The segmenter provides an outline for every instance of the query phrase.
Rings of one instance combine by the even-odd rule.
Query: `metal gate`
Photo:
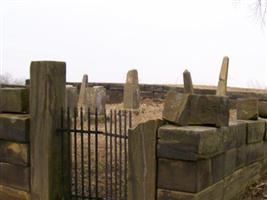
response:
[[[61,165],[62,189],[64,195],[64,199],[111,200],[127,200],[127,162],[128,140],[128,130],[132,125],[132,113],[129,111],[121,111],[111,110],[107,113],[100,114],[97,109],[93,110],[75,109],[71,111],[68,107],[67,111],[62,109],[61,116],[61,124],[58,130],[61,135],[61,155],[62,161]]]

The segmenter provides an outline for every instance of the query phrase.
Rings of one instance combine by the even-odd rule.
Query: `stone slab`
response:
[[[160,189],[158,189],[158,200],[222,200],[223,198],[223,188],[224,184],[223,181],[221,181],[217,183],[200,192],[196,194],[194,193],[190,193],[175,191]]]
[[[30,168],[28,167],[23,167],[21,166],[4,163],[0,163],[0,185],[10,186],[11,187],[21,190],[26,191],[30,191]]]
[[[130,129],[129,133],[129,137],[128,141],[129,145],[128,156],[129,154],[128,169],[128,200],[145,199],[155,199],[156,193],[156,160],[156,150],[157,130],[161,123],[161,120],[152,120],[144,123],[139,124],[135,129]]]
[[[261,120],[254,121],[250,120],[245,122],[247,122],[247,144],[257,143],[258,142],[262,142],[264,138],[265,133],[266,125],[265,121]]]
[[[29,144],[20,143],[10,142],[2,140],[0,140],[0,162],[2,162],[19,165],[26,166],[30,165],[29,164]]]
[[[190,126],[180,127],[173,125],[165,125],[159,128],[158,139],[159,137],[157,148],[158,157],[165,158],[187,160],[191,160],[193,161],[204,158],[209,158],[221,153],[224,151],[223,141],[222,134],[218,134],[217,129],[213,127],[195,126]]]
[[[259,108],[259,116],[265,118],[267,118],[267,101],[259,101],[258,110]]]
[[[31,200],[31,197],[29,193],[24,191],[19,190],[9,187],[1,185],[0,186],[0,199],[3,200]]]
[[[237,148],[236,166],[236,170],[237,170],[245,166],[247,162],[246,163],[247,159],[247,145],[242,146]]]
[[[258,100],[256,99],[239,99],[236,101],[237,113],[237,119],[242,120],[257,120],[259,115],[258,112]]]
[[[186,192],[191,192],[195,193],[200,191],[206,188],[211,185],[212,181],[211,164],[211,160],[200,160],[195,162],[189,161],[174,160],[162,159],[158,159],[158,187],[162,189],[172,190]]]
[[[21,114],[0,114],[0,139],[3,139],[11,141],[22,142],[28,142],[29,140],[29,134],[30,124],[29,126],[30,120],[30,116],[27,114],[19,115]]]
[[[163,119],[175,124],[183,126],[192,125],[207,125],[219,127],[225,126],[229,126],[229,98],[225,96],[206,95],[188,94],[182,94],[175,91],[171,90],[167,95],[164,106],[163,115]]]
[[[212,158],[211,157],[212,171],[212,182],[215,183],[223,179],[225,174],[225,153],[224,153],[217,155]]]
[[[0,88],[0,111],[2,112],[21,113],[27,113],[29,110],[29,90],[25,88]]]
[[[247,146],[247,164],[250,164],[264,159],[264,143],[262,142],[260,143],[256,143],[248,145]]]
[[[237,151],[236,149],[232,149],[225,152],[225,174],[223,175],[227,176],[231,174],[235,171],[236,165],[237,155]]]
[[[240,169],[236,171],[231,175],[225,178],[224,185],[224,200],[227,200],[238,199],[244,191],[247,185],[250,183],[254,182],[259,179],[259,176],[261,168],[261,164],[257,163],[256,163],[247,167]]]

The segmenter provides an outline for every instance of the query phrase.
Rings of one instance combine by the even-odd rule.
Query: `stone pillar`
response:
[[[226,94],[227,90],[227,84],[228,74],[229,58],[224,56],[223,61],[221,68],[219,79],[218,85],[216,93],[216,95],[220,96],[224,96]]]
[[[104,115],[105,111],[106,101],[106,89],[102,86],[95,86],[92,88],[88,88],[89,100],[89,106],[92,112],[94,112],[96,108],[97,110],[99,115]]]
[[[183,74],[184,86],[184,93],[188,93],[193,94],[194,92],[193,85],[190,72],[187,70],[185,70]]]
[[[87,91],[88,85],[88,75],[85,74],[83,77],[83,78],[80,90],[78,101],[78,109],[82,108],[81,107],[85,110],[88,109],[88,95]]]
[[[157,132],[160,125],[162,125],[162,120],[151,120],[144,123],[139,124],[135,129],[129,131],[129,153],[128,151],[129,159],[129,165],[128,186],[128,200],[156,200],[156,185],[157,167],[156,154],[157,136]]]
[[[126,82],[124,86],[124,96],[123,101],[125,110],[126,109],[138,109],[140,105],[140,91],[138,79],[138,74],[137,70],[131,70],[127,73],[127,77]]]
[[[31,159],[31,185],[32,199],[37,200],[46,200],[61,199],[61,138],[60,134],[56,131],[60,124],[61,109],[64,105],[65,99],[66,66],[65,62],[44,61],[31,62],[30,73],[31,77],[30,94],[30,113],[31,119],[30,123]]]

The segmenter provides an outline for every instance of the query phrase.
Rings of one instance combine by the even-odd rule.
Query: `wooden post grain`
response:
[[[44,61],[31,62],[30,73],[31,77],[30,92],[30,109],[31,121],[30,125],[31,161],[31,185],[32,199],[37,200],[52,200],[61,199],[61,184],[60,179],[61,171],[61,141],[60,134],[55,131],[59,127],[60,123],[61,109],[64,105],[65,99],[66,66],[65,62]]]

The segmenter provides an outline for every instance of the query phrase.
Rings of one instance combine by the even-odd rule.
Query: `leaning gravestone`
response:
[[[83,110],[87,110],[88,108],[88,95],[87,91],[88,83],[88,75],[85,74],[83,77],[82,84],[81,84],[79,96],[78,101],[78,109],[83,108]]]
[[[224,57],[223,60],[220,73],[218,85],[216,93],[217,96],[224,96],[226,94],[227,90],[227,86],[228,72],[229,63],[229,59],[228,57]]]
[[[131,70],[127,73],[127,77],[126,82],[124,86],[124,93],[123,100],[124,108],[127,109],[138,109],[140,105],[140,91],[138,78],[138,74],[137,70]]]
[[[89,96],[88,102],[89,100],[89,106],[92,113],[95,113],[96,108],[99,115],[103,115],[105,114],[106,98],[106,89],[102,86],[95,86],[91,88],[87,88],[87,92]]]

